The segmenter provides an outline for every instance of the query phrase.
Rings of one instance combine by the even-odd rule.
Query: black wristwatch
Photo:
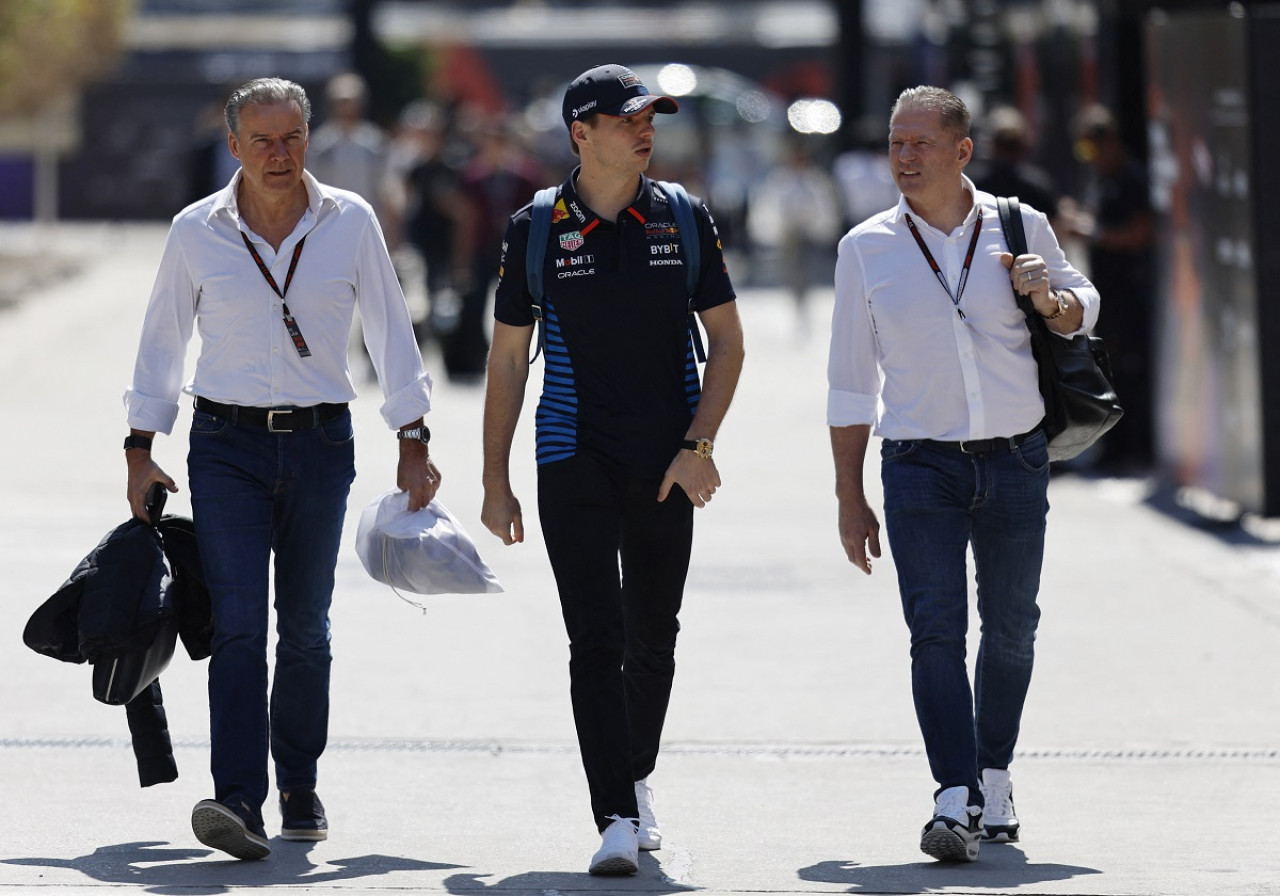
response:
[[[133,448],[139,448],[150,451],[152,447],[153,440],[145,436],[131,434],[125,438],[123,448],[126,450]]]
[[[430,430],[426,425],[397,431],[397,439],[404,440],[414,440],[422,442],[424,445],[429,443],[431,436]]]
[[[714,445],[712,440],[708,438],[700,438],[695,440],[685,440],[681,442],[681,447],[695,452],[698,457],[705,459],[712,459]]]

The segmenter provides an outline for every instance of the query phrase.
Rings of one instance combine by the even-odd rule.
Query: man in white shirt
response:
[[[180,391],[195,396],[188,465],[195,527],[214,618],[209,687],[214,798],[196,804],[192,827],[200,842],[245,860],[270,854],[260,809],[268,793],[268,744],[274,761],[284,840],[324,840],[329,826],[316,792],[317,761],[327,740],[330,653],[328,612],[348,491],[355,472],[352,427],[347,401],[357,397],[347,365],[348,334],[357,308],[384,397],[382,417],[400,439],[397,485],[410,493],[409,510],[425,507],[439,488],[440,474],[430,459],[423,417],[430,409],[431,378],[424,372],[408,312],[370,204],[353,193],[323,186],[304,170],[311,104],[300,85],[270,77],[249,82],[233,92],[226,106],[229,149],[242,166],[225,189],[182,210],[173,221],[144,322],[132,386],[124,395],[131,434],[125,441],[129,503],[134,515],[147,520],[146,493],[156,483],[175,493],[178,485],[151,457],[152,436],[173,431]],[[268,699],[267,658],[269,576],[273,553],[277,641],[274,678]],[[202,345],[192,381],[182,383],[187,343],[198,326]]]
[[[867,574],[880,553],[879,522],[865,495],[862,472],[870,434],[880,435],[886,526],[911,639],[913,696],[936,789],[933,816],[922,831],[921,850],[940,860],[975,860],[981,839],[1018,840],[1009,771],[1031,673],[1047,509],[1049,463],[1045,436],[1039,427],[1044,411],[1026,323],[1009,287],[1028,295],[1053,331],[1065,335],[1088,331],[1097,321],[1099,298],[1091,283],[1068,264],[1042,211],[1023,206],[1029,253],[1014,258],[1007,249],[993,195],[978,191],[962,171],[973,153],[968,110],[955,95],[935,87],[915,87],[901,93],[890,120],[889,161],[901,195],[898,205],[864,221],[841,240],[835,275],[836,297],[829,363],[828,415],[835,464],[840,538],[850,561]],[[972,689],[965,662],[968,603],[966,551],[974,553],[982,634]]]

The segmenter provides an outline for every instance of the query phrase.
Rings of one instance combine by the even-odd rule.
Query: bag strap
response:
[[[678,228],[685,262],[688,317],[688,327],[698,362],[705,363],[706,357],[704,345],[694,309],[694,300],[700,275],[700,239],[692,203],[687,192],[680,183],[666,181],[654,181],[667,198]]]
[[[537,347],[529,362],[532,363],[545,348],[546,340],[543,303],[545,298],[543,282],[543,270],[547,245],[549,241],[553,206],[558,199],[559,187],[549,187],[536,192],[531,211],[531,223],[526,252],[526,277],[528,290],[533,300],[531,306],[537,329]]]
[[[997,197],[997,207],[1008,248],[1015,258],[1028,252],[1024,225],[1018,197]],[[1014,290],[1014,294],[1017,304],[1022,311],[1033,334],[1039,334],[1045,326],[1043,319],[1035,310],[1030,298]]]

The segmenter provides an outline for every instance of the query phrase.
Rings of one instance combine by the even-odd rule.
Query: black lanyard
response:
[[[959,306],[967,281],[982,225],[983,212],[980,206],[977,212],[977,218],[960,277],[956,293],[952,293],[945,276],[928,248],[909,214],[905,215],[908,226],[912,235],[938,280],[951,299],[961,320],[965,320],[965,315]]]
[[[305,241],[305,235],[295,247],[283,290],[279,288],[271,273],[245,233],[241,231],[242,238],[262,274],[271,288],[281,298],[284,323],[300,356],[308,357],[311,353],[296,321],[284,300],[297,266]]]

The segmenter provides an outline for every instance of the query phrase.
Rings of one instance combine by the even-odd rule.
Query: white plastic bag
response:
[[[473,543],[461,525],[438,500],[432,500],[428,507],[414,512],[408,512],[409,493],[394,489],[376,498],[362,513],[356,535],[356,551],[366,571],[376,580],[390,586],[420,594],[454,594],[495,593],[504,591],[495,575],[480,557]]]

